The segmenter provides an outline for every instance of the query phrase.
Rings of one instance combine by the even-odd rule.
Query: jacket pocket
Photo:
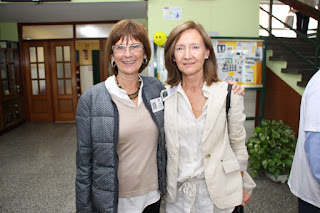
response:
[[[230,173],[234,171],[240,170],[240,165],[237,159],[236,158],[232,158],[230,159],[226,159],[221,161],[223,168],[225,172],[226,173]]]

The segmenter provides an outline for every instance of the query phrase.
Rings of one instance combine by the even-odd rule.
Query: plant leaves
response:
[[[248,140],[246,144],[248,150],[249,156],[249,167],[253,170],[252,173],[253,176],[257,175],[260,172],[265,171],[271,174],[276,177],[283,174],[289,174],[290,172],[297,140],[293,131],[289,125],[285,125],[283,121],[267,120],[263,119],[261,127],[257,126],[254,133]]]

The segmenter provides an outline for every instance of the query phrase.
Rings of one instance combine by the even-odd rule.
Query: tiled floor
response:
[[[75,153],[76,147],[75,128],[75,124],[64,124],[44,123],[26,123],[11,131],[0,136],[0,212],[6,213],[19,212],[27,213],[44,212],[75,212],[74,195],[75,165]]]
[[[75,195],[74,191],[75,167],[76,137],[75,124],[59,124],[47,122],[38,122],[34,123],[24,123],[15,129],[0,136],[0,213],[33,213],[37,212],[46,213],[70,213],[75,212]],[[252,198],[245,208],[245,213],[293,213],[297,212],[297,200],[289,191],[287,184],[283,184],[273,183],[264,176],[256,179],[257,187],[254,191]]]

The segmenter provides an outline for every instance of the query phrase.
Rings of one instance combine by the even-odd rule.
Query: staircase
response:
[[[315,47],[311,43],[300,38],[281,38],[277,37],[272,39],[270,43],[267,45],[267,49],[273,51],[273,55],[268,59],[271,61],[287,61],[287,67],[281,70],[282,73],[298,74],[302,74],[301,81],[297,82],[297,86],[305,87],[310,79],[316,71],[315,71],[313,66],[298,56],[291,50],[290,50],[281,43],[284,43],[292,48],[307,59],[314,63],[315,61]],[[320,67],[320,60],[318,60],[318,67]]]

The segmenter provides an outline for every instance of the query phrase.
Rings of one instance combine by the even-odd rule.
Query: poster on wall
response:
[[[182,11],[181,7],[163,7],[163,20],[181,20],[181,15]]]
[[[218,70],[218,75],[220,79],[225,80],[229,80],[229,79],[237,81],[239,84],[248,85],[252,85],[261,84],[262,72],[263,50],[263,41],[257,41],[221,40],[212,40],[213,47],[217,58]]]

